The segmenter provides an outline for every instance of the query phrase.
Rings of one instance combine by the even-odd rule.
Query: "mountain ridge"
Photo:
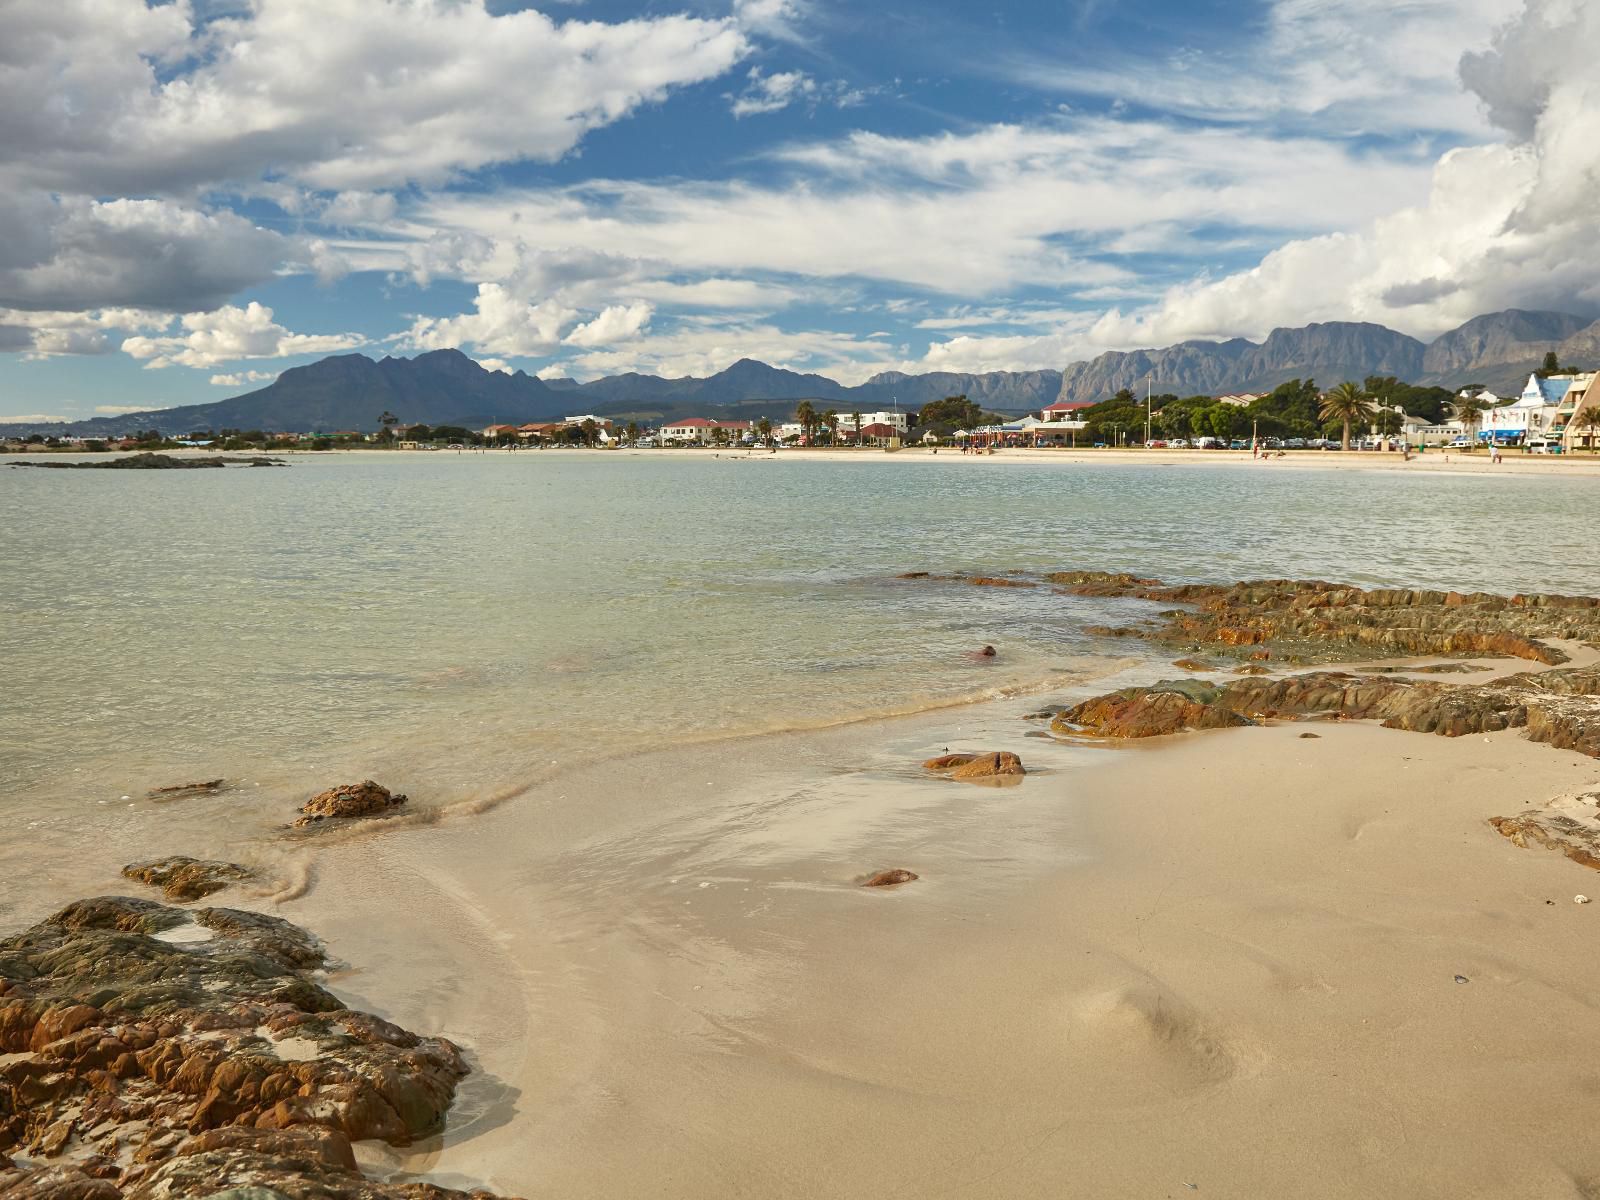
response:
[[[1510,309],[1474,318],[1427,344],[1372,322],[1325,322],[1274,329],[1262,342],[1190,340],[1159,348],[1107,352],[1058,370],[906,373],[890,370],[854,386],[744,358],[710,377],[664,377],[634,372],[581,383],[487,370],[457,349],[431,351],[410,359],[345,353],[284,371],[271,385],[221,401],[66,423],[13,423],[0,428],[106,436],[134,428],[157,428],[167,433],[226,428],[300,431],[373,430],[385,410],[405,421],[468,426],[549,421],[591,410],[599,415],[656,414],[675,419],[698,409],[740,408],[740,412],[782,417],[803,399],[845,412],[919,408],[928,401],[963,393],[988,410],[1023,413],[1059,401],[1097,401],[1126,388],[1188,395],[1267,390],[1291,378],[1314,378],[1325,384],[1377,375],[1452,387],[1478,382],[1502,392],[1515,390],[1551,349],[1568,362],[1600,366],[1600,322],[1568,313]]]

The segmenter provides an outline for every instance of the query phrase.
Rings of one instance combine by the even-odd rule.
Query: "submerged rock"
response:
[[[892,869],[879,872],[869,877],[861,883],[861,887],[876,888],[896,886],[917,880],[919,876],[915,873],[905,869]]]
[[[76,902],[23,933],[0,940],[0,1056],[0,1150],[35,1162],[68,1155],[82,1180],[53,1164],[0,1175],[0,1196],[139,1200],[220,1193],[229,1188],[265,1188],[278,1195],[371,1200],[454,1196],[453,1192],[372,1184],[357,1173],[348,1143],[371,1137],[402,1146],[437,1130],[467,1069],[456,1047],[442,1039],[421,1037],[370,1014],[349,1010],[312,976],[327,960],[315,937],[280,918],[226,909],[186,911],[128,897],[102,897]],[[159,934],[195,922],[210,933],[204,940],[166,940]]]
[[[924,769],[948,775],[951,779],[967,781],[1024,776],[1026,772],[1019,757],[1012,752],[950,753],[923,762]]]
[[[301,815],[293,824],[302,827],[330,818],[343,819],[378,816],[406,803],[408,797],[395,794],[370,779],[357,784],[341,785],[327,790],[311,798],[301,808]]]
[[[178,901],[192,901],[220,891],[234,883],[252,878],[252,874],[247,868],[231,863],[198,860],[185,856],[173,856],[141,863],[130,864],[121,869],[124,877],[161,888],[167,899]]]
[[[148,791],[147,797],[153,799],[175,799],[206,795],[215,795],[223,789],[226,780],[220,779],[159,787]]]

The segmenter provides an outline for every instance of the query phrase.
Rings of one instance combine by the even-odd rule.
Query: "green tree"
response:
[[[1342,429],[1341,440],[1343,450],[1348,451],[1350,446],[1350,432],[1353,423],[1364,423],[1370,420],[1372,409],[1371,399],[1361,386],[1352,381],[1345,381],[1324,395],[1318,410],[1323,421],[1340,423]]]
[[[1379,435],[1386,437],[1394,437],[1403,431],[1403,415],[1392,408],[1385,407],[1377,410],[1373,420],[1374,427]]]
[[[640,434],[640,428],[636,421],[629,421],[626,426],[625,432],[628,439],[631,442],[637,441]]]
[[[822,416],[822,420],[829,432],[829,445],[838,445],[838,429],[840,421],[838,413],[832,409],[827,409]]]
[[[1545,355],[1542,366],[1536,373],[1540,378],[1546,378],[1561,373],[1559,357],[1556,351],[1552,350]]]
[[[772,423],[770,419],[766,417],[761,417],[757,423],[757,431],[763,440],[769,440],[772,434]]]
[[[963,394],[930,402],[922,407],[918,415],[918,424],[934,428],[935,432],[946,433],[957,428],[969,429],[984,423],[984,415],[980,407]]]
[[[851,415],[856,445],[859,447],[862,443],[862,413],[859,411],[854,411]]]
[[[1587,430],[1586,441],[1590,449],[1600,451],[1600,404],[1592,404],[1574,418],[1574,423],[1577,429]]]
[[[587,418],[581,423],[580,427],[585,445],[591,448],[595,445],[600,428],[597,422],[591,418]]]

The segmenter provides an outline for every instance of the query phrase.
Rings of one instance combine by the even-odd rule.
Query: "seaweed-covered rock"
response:
[[[112,1181],[124,1196],[209,1195],[230,1186],[280,1187],[256,1168],[275,1154],[372,1138],[402,1146],[439,1128],[467,1066],[451,1042],[413,1034],[371,1014],[349,1010],[313,977],[327,962],[318,939],[281,918],[229,909],[182,910],[122,896],[76,902],[25,932],[0,941],[0,1055],[14,1056],[0,1066],[0,1151],[21,1151],[29,1160],[68,1155],[85,1174]],[[286,1175],[281,1190],[288,1195],[369,1197],[447,1195],[443,1193],[372,1190],[355,1174],[344,1191],[300,1188]],[[297,1139],[242,1144],[229,1133],[182,1149],[185,1137],[233,1127],[256,1131],[304,1131]],[[201,1193],[177,1186],[187,1172],[208,1185]],[[197,1160],[185,1166],[162,1166],[185,1152]]]
[[[1364,589],[1320,581],[1268,580],[1222,585],[1169,585],[1129,575],[1100,572],[1060,572],[1046,578],[1070,595],[1135,598],[1171,606],[1148,624],[1102,629],[1102,633],[1145,638],[1190,649],[1208,646],[1229,650],[1269,649],[1279,657],[1308,662],[1346,661],[1373,656],[1396,657],[1442,654],[1505,655],[1551,664],[1566,662],[1566,655],[1547,639],[1570,639],[1600,643],[1600,598],[1543,594],[1499,595],[1418,589]]]
[[[382,815],[407,802],[407,796],[396,795],[372,780],[366,780],[357,784],[340,785],[320,793],[308,800],[301,808],[301,815],[293,824],[303,827],[331,818],[338,819],[364,818]]]
[[[253,875],[248,869],[233,863],[198,860],[185,856],[170,857],[127,865],[121,870],[124,877],[161,888],[167,899],[182,902],[200,899],[224,889],[233,883],[250,879]]]

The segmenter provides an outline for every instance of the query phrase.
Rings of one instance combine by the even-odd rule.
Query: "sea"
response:
[[[0,805],[12,834],[0,870],[40,870],[87,839],[137,839],[131,822],[152,820],[152,790],[216,777],[295,802],[330,784],[372,777],[438,806],[496,804],[572,764],[744,735],[809,729],[1094,683],[1171,657],[1154,647],[1087,631],[1150,615],[1142,602],[899,578],[903,573],[1130,571],[1171,581],[1310,576],[1359,584],[1593,592],[1593,480],[1207,465],[1081,465],[865,455],[838,462],[706,452],[553,452],[292,454],[286,467],[168,472],[62,471],[0,467]],[[239,809],[241,832],[259,820]]]

